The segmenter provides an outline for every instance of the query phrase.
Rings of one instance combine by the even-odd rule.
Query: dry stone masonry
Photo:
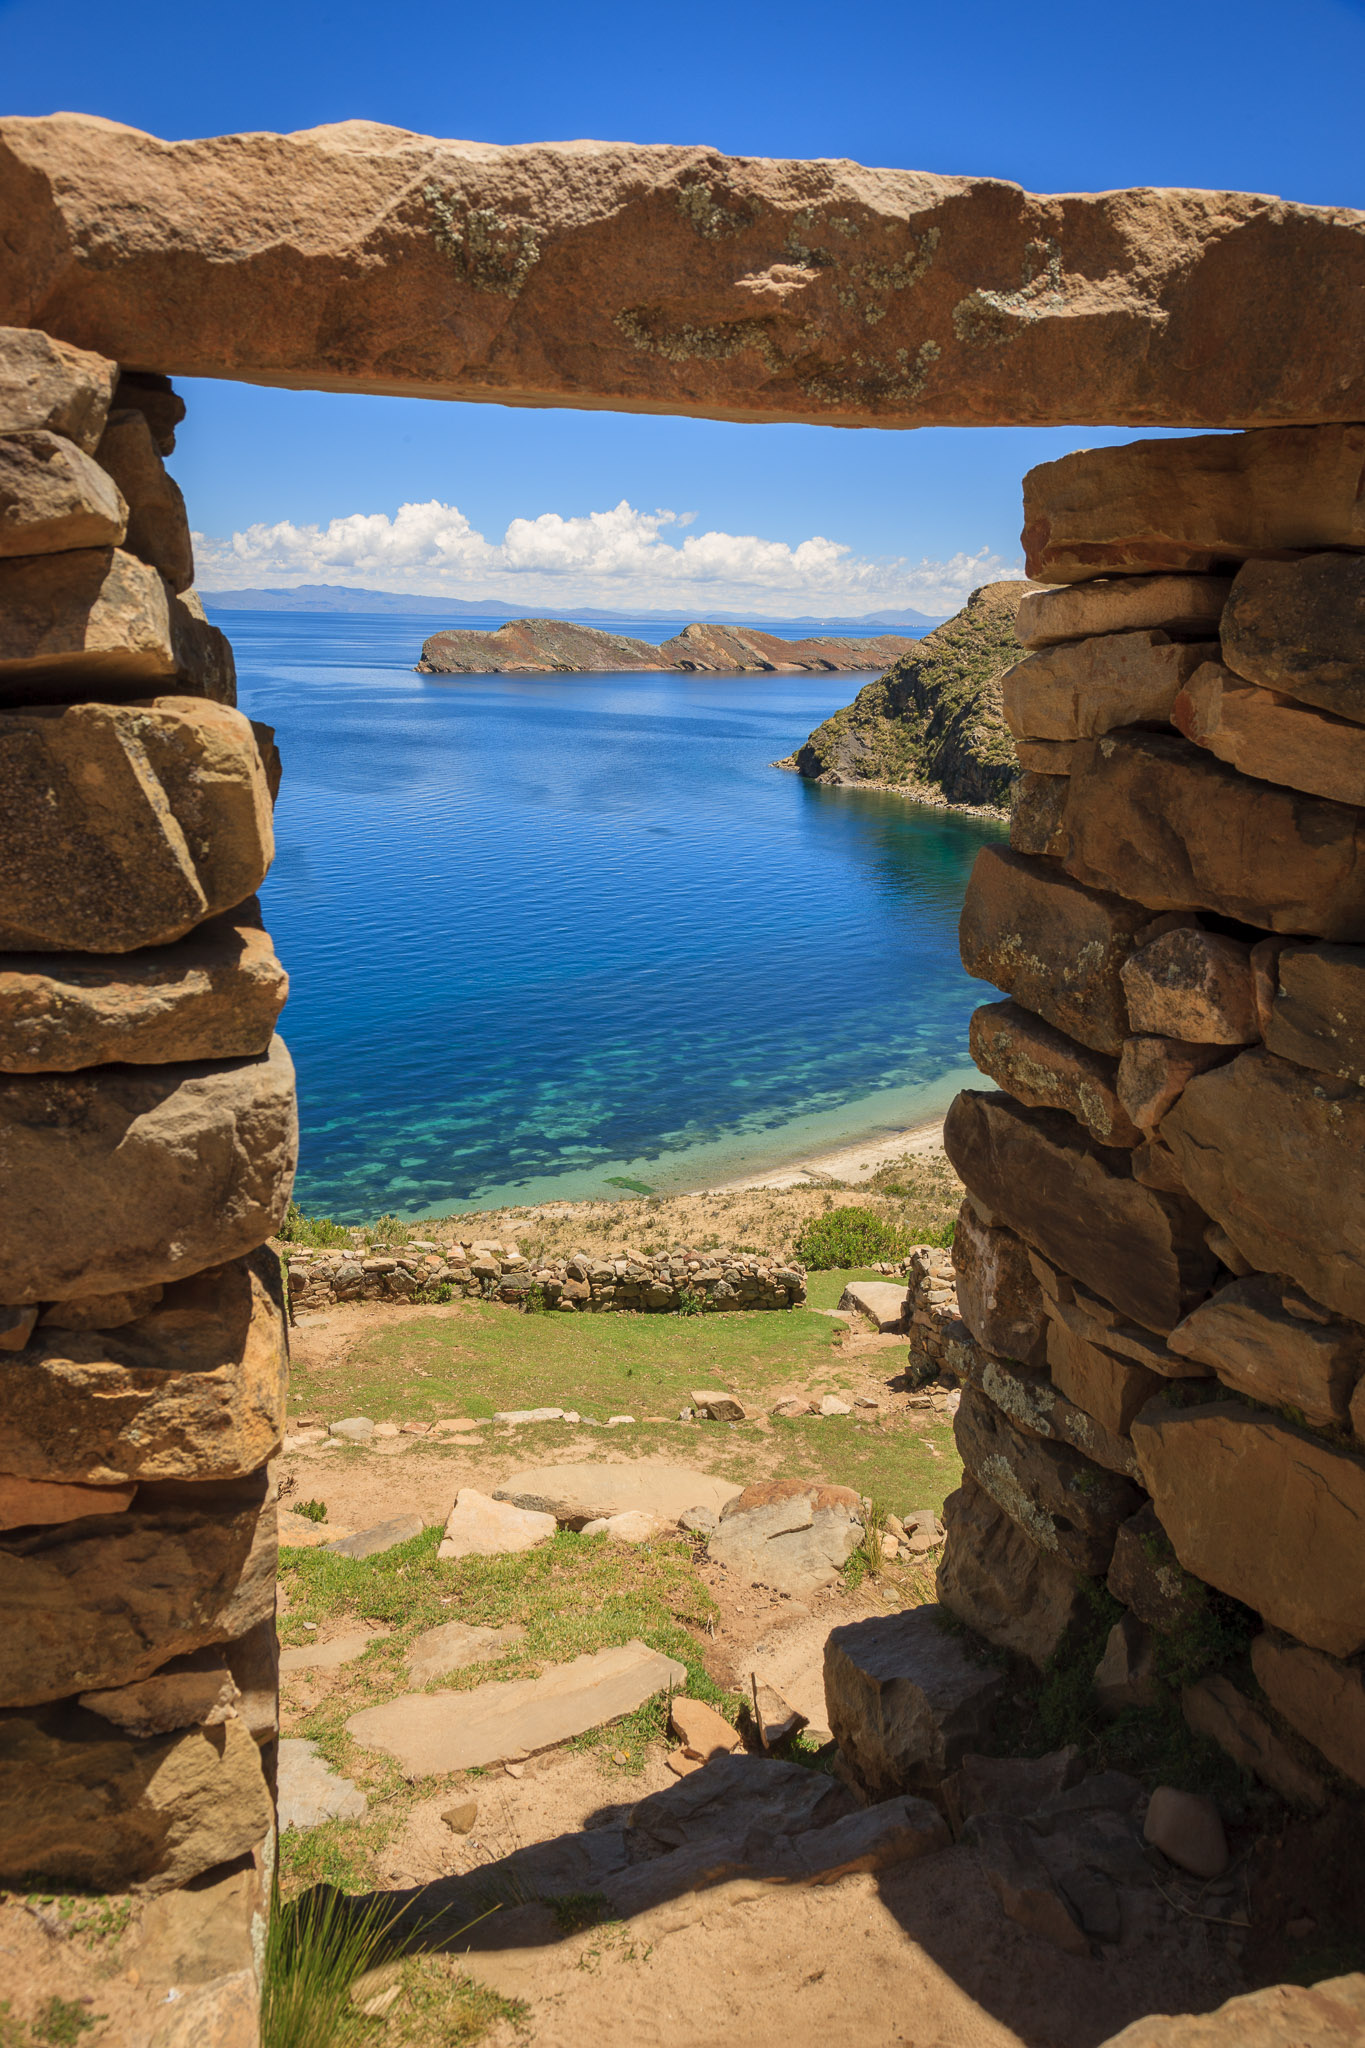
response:
[[[1251,1633],[1249,1669],[1209,1673],[1184,1692],[1185,1719],[1300,1808],[1322,1807],[1334,1781],[1365,1787],[1365,777],[1365,427],[1336,425],[1150,443],[1070,455],[1025,479],[1028,573],[1045,585],[1020,603],[1018,637],[1031,652],[1003,682],[1005,714],[1027,764],[1009,847],[980,853],[961,918],[964,964],[1006,995],[975,1013],[970,1048],[993,1089],[964,1091],[948,1115],[944,1142],[967,1188],[955,1245],[958,1323],[940,1338],[944,1359],[965,1382],[955,1427],[966,1474],[948,1505],[939,1598],[990,1642],[1039,1666],[1067,1647],[1101,1585],[1123,1606],[1098,1675],[1103,1698],[1135,1704],[1156,1642],[1188,1628],[1211,1599],[1239,1602]]]
[[[286,1211],[297,1151],[293,1069],[274,1027],[288,988],[253,899],[273,857],[272,807],[279,771],[272,733],[235,710],[232,652],[198,606],[184,502],[164,466],[183,407],[167,382],[32,330],[0,329],[0,1886],[156,1892],[191,1882],[222,1892],[223,2013],[240,2003],[269,1879],[276,1720],[275,1506],[266,1465],[281,1443],[287,1358],[284,1276],[267,1243]]]

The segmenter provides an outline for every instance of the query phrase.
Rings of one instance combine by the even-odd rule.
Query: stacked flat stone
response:
[[[184,408],[167,383],[29,330],[0,330],[0,1526],[0,1885],[156,1892],[219,1872],[240,1906],[242,1858],[263,1878],[273,1823],[271,1784],[276,1737],[275,1512],[266,1466],[281,1441],[287,1355],[280,1264],[265,1245],[286,1210],[297,1148],[292,1065],[273,1029],[288,986],[253,900],[273,856],[274,736],[236,711],[232,652],[192,595],[193,554],[182,500],[163,463]],[[251,1969],[247,1926],[235,1967]]]
[[[963,1092],[948,1115],[944,1144],[967,1189],[955,1250],[962,1331],[949,1348],[965,1387],[956,1427],[966,1476],[949,1505],[940,1598],[993,1642],[1044,1664],[1085,1609],[1087,1581],[1103,1581],[1126,1609],[1103,1666],[1113,1699],[1134,1698],[1153,1631],[1180,1627],[1216,1587],[1261,1617],[1251,1656],[1261,1699],[1212,1674],[1185,1694],[1186,1718],[1300,1804],[1321,1804],[1328,1766],[1365,1785],[1365,557],[1365,426],[1327,426],[1147,443],[1068,456],[1025,479],[1028,574],[1055,587],[1024,598],[1017,630],[1030,655],[1003,680],[1004,708],[1025,768],[1009,844],[979,854],[961,920],[963,963],[1006,995],[974,1013],[970,1049],[997,1092]]]
[[[376,1257],[345,1251],[287,1247],[291,1302],[296,1309],[312,1309],[343,1301],[403,1301],[433,1294],[487,1298],[519,1306],[538,1288],[546,1306],[560,1311],[670,1313],[682,1308],[691,1295],[712,1311],[777,1310],[801,1306],[807,1293],[804,1270],[757,1255],[683,1248],[666,1254],[646,1254],[629,1247],[599,1255],[579,1251],[568,1259],[539,1263],[526,1259],[515,1246],[485,1243],[455,1243],[438,1250],[414,1248]]]

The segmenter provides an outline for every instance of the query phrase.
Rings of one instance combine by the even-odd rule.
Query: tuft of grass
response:
[[[318,1248],[349,1246],[353,1241],[350,1229],[327,1218],[314,1218],[306,1215],[295,1200],[291,1198],[285,1217],[276,1234],[283,1242]]]
[[[851,1205],[833,1209],[809,1221],[798,1236],[793,1247],[796,1258],[813,1271],[835,1267],[852,1267],[905,1257],[913,1241],[902,1225],[891,1222],[869,1207]]]
[[[887,1531],[888,1508],[881,1502],[873,1499],[871,1506],[863,1511],[861,1537],[843,1567],[844,1582],[849,1591],[856,1591],[866,1579],[879,1577],[885,1566],[882,1538]]]
[[[291,1511],[317,1525],[326,1522],[328,1512],[326,1503],[320,1500],[312,1499],[305,1501],[294,1502]],[[287,1542],[287,1535],[283,1540]]]
[[[275,1898],[266,1939],[261,2035],[262,2048],[349,2048],[366,2040],[371,2028],[350,1997],[353,1981],[374,1964],[384,1947],[396,1914],[382,1897],[356,1909],[333,1887],[322,1887],[286,1904]]]

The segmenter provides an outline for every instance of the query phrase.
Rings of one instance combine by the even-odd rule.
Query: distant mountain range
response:
[[[612,611],[590,608],[561,610],[532,606],[515,607],[503,599],[459,600],[431,594],[401,593],[326,584],[307,584],[293,587],[263,587],[199,593],[205,603],[222,610],[382,613],[440,617],[463,616],[565,620],[607,625],[625,622],[686,624],[694,618],[695,611],[641,609]],[[707,615],[712,623],[754,626],[769,630],[800,627],[874,634],[890,630],[918,637],[942,622],[943,615],[928,615],[913,609],[895,609],[857,617],[803,615],[779,618],[747,613],[713,612]]]

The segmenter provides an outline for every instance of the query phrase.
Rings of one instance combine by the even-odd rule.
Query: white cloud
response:
[[[224,540],[194,535],[199,582],[206,590],[325,581],[494,601],[500,605],[598,606],[623,612],[651,608],[784,614],[852,614],[906,606],[937,614],[957,609],[976,585],[1022,572],[1020,565],[983,549],[941,561],[858,556],[846,545],[816,534],[796,544],[719,531],[689,532],[695,513],[642,512],[623,500],[612,509],[569,518],[554,512],[511,520],[500,542],[489,541],[457,508],[434,501],[401,505],[395,515],[354,513],[322,525],[256,524]]]

